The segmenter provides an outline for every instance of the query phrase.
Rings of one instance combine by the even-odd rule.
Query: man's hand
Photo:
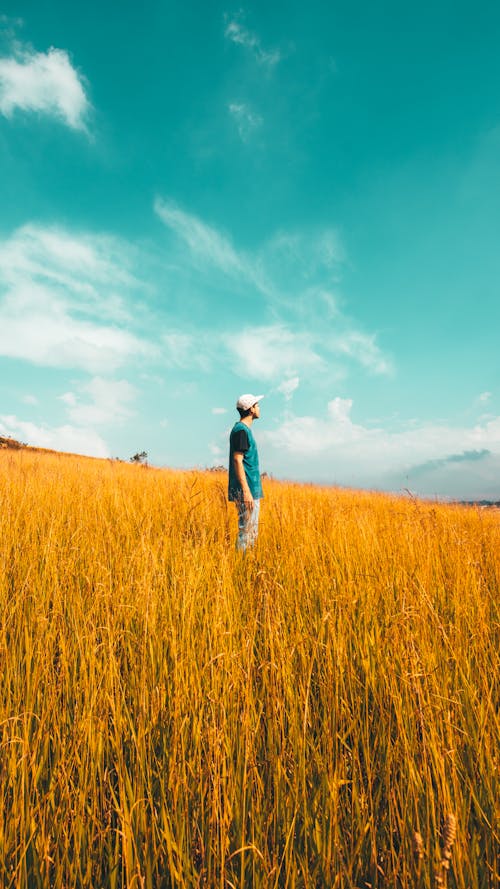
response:
[[[243,500],[244,503],[248,512],[251,512],[254,508],[254,499],[251,494],[249,490],[248,493],[244,493]]]

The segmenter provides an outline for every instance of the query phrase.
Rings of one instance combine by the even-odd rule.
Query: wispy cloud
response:
[[[366,368],[376,374],[385,375],[392,373],[393,369],[392,362],[384,356],[375,341],[375,336],[366,334],[359,331],[352,330],[333,337],[331,344],[333,350],[336,354],[349,356],[348,357],[354,359]]]
[[[51,48],[45,53],[37,52],[14,43],[11,56],[0,58],[0,113],[9,118],[16,110],[24,112],[35,112],[56,118],[72,129],[83,131],[87,131],[87,121],[91,106],[86,91],[86,84],[82,75],[73,66],[66,50]]]
[[[235,247],[230,236],[170,200],[157,197],[154,203],[154,210],[163,223],[181,239],[189,249],[193,258],[230,276],[242,278],[255,284],[263,294],[279,302],[281,289],[283,299],[290,305],[290,287],[292,283],[297,294],[304,294],[310,305],[312,296],[326,307],[331,315],[336,309],[335,298],[326,286],[318,286],[315,282],[326,279],[329,283],[337,277],[340,269],[346,258],[346,252],[339,232],[331,226],[319,231],[297,232],[280,231],[251,254]]]
[[[14,40],[17,29],[22,28],[24,24],[23,19],[18,17],[12,17],[4,14],[0,14],[0,32],[10,41]]]
[[[172,202],[157,198],[154,205],[155,211],[162,221],[184,241],[194,255],[215,266],[228,274],[244,274],[246,270],[244,262],[231,243],[229,238],[204,222],[195,215],[182,210]]]
[[[259,128],[263,122],[263,118],[249,107],[246,103],[239,103],[233,102],[228,104],[228,109],[235,122],[240,137],[243,142],[247,142],[255,130]]]
[[[113,380],[100,377],[95,377],[81,386],[78,394],[71,392],[64,393],[59,399],[65,403],[70,420],[80,426],[93,427],[97,425],[119,424],[133,416],[132,404],[136,399],[138,394],[137,389],[126,380]]]
[[[248,327],[239,332],[223,335],[223,342],[232,357],[240,375],[261,380],[271,381],[286,374],[292,374],[300,368],[320,368],[323,362],[320,356],[315,350],[310,336],[306,333],[297,333],[282,325]]]
[[[164,224],[187,246],[193,259],[204,265],[217,270],[230,277],[251,283],[263,294],[271,294],[272,288],[263,271],[258,258],[249,256],[234,247],[229,236],[203,221],[199,217],[180,208],[172,202],[156,198],[154,206],[155,211]]]
[[[210,365],[212,348],[208,349],[206,341],[201,331],[197,334],[173,331],[162,335],[162,346],[161,351],[162,359],[168,366],[186,369],[195,367],[201,370],[207,370]]]
[[[302,289],[309,289],[319,295],[329,293],[329,299],[333,304],[334,298],[329,289],[334,284],[338,283],[347,259],[347,253],[339,230],[331,226],[320,229],[290,230],[279,230],[263,247],[263,258],[268,266],[281,269],[286,284],[294,283]]]
[[[243,15],[240,13],[232,17],[225,15],[225,37],[230,41],[247,49],[252,55],[259,65],[272,68],[282,59],[282,55],[279,49],[268,50],[263,47],[260,37],[255,33],[246,28],[243,22]]]
[[[152,355],[152,347],[129,330],[130,317],[126,308],[126,299],[133,288],[140,289],[140,283],[128,272],[130,247],[106,236],[75,235],[60,229],[26,225],[0,243],[0,355],[47,366],[80,368],[91,373],[111,373],[129,358]]]
[[[299,386],[300,379],[298,375],[293,377],[285,380],[279,385],[278,384],[277,390],[283,394],[286,401],[290,401],[294,393]]]
[[[316,277],[328,275],[329,281],[345,260],[345,252],[338,230],[327,228],[317,232],[279,232],[252,254],[243,251],[235,247],[230,236],[194,214],[178,206],[174,201],[157,197],[154,204],[154,210],[163,223],[185,243],[194,258],[223,272],[234,277],[242,277],[255,283],[266,295],[279,298],[280,281],[283,277],[288,299],[290,291],[289,284],[293,280],[296,289],[310,288]],[[319,295],[331,309],[335,298],[323,288],[315,288]]]
[[[229,278],[236,295],[251,302],[254,311],[271,322],[230,330],[222,323],[207,337],[200,331],[178,329],[164,337],[167,362],[180,367],[209,366],[225,355],[240,375],[278,383],[284,376],[293,377],[305,372],[309,376],[327,369],[331,378],[341,376],[349,363],[361,366],[371,374],[386,375],[393,372],[392,362],[377,343],[375,334],[361,330],[341,312],[335,295],[328,285],[337,276],[346,254],[339,234],[332,226],[316,232],[281,232],[252,253],[238,250],[227,235],[171,202],[157,198],[154,209],[163,222],[189,250],[191,262],[204,277],[203,284],[213,286],[210,276],[213,272],[221,273]]]

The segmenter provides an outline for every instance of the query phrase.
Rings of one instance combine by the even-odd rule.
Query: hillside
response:
[[[0,449],[9,449],[18,450],[29,446],[16,440],[10,437],[0,436]]]

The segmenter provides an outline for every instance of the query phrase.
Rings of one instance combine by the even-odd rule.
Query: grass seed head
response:
[[[446,817],[443,832],[443,838],[444,854],[447,858],[451,856],[451,849],[456,837],[456,817],[450,812]]]
[[[419,860],[422,860],[424,857],[424,846],[422,837],[419,831],[415,831],[413,835],[413,848],[415,857]]]

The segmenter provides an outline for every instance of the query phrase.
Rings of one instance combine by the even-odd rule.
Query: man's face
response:
[[[252,407],[251,409],[252,415],[254,419],[258,419],[260,416],[260,409],[259,402],[256,402]]]

